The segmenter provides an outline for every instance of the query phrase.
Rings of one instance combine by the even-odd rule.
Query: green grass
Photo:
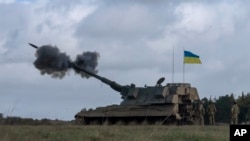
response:
[[[229,141],[229,126],[0,126],[0,141],[108,141],[169,141]]]

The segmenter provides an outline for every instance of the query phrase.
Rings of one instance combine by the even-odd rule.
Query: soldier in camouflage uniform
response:
[[[199,120],[199,124],[198,122],[199,125],[204,125],[204,118],[205,110],[203,106],[203,101],[200,101],[198,107],[197,112]]]
[[[207,108],[207,113],[208,111],[210,125],[215,125],[215,118],[216,108],[215,104],[211,101],[209,101],[209,104]]]
[[[231,120],[231,124],[238,124],[238,114],[240,113],[240,109],[236,102],[235,101],[231,109],[231,115],[232,113],[231,117],[232,115]]]

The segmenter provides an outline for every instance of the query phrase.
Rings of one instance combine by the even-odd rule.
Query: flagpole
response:
[[[172,62],[172,83],[174,83],[174,60],[175,62],[174,57],[174,45],[173,48],[173,53],[172,57],[173,55]]]
[[[183,60],[183,83],[185,83],[185,64]]]
[[[185,64],[201,64],[201,60],[200,60],[198,55],[194,54],[193,53],[189,51],[185,51],[183,47],[184,56],[183,54],[184,58],[183,59],[183,83],[185,83]]]
[[[185,62],[184,61],[185,55],[184,51],[185,52],[183,47],[183,83],[185,83]]]

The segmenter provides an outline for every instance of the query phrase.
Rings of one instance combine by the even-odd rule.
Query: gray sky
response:
[[[196,87],[201,97],[217,97],[232,93],[239,95],[242,91],[249,92],[248,74],[250,70],[249,46],[250,28],[250,1],[244,0],[239,1],[231,0],[208,0],[200,1],[192,0],[186,1],[140,0],[54,0],[0,0],[0,112],[7,116],[16,116],[36,118],[45,118],[71,120],[77,112],[84,108],[90,108],[121,103],[120,95],[109,87],[94,78],[82,78],[72,71],[62,79],[56,79],[46,75],[41,75],[39,70],[34,67],[33,63],[35,59],[35,50],[28,45],[29,41],[39,46],[50,44],[55,45],[73,59],[84,51],[97,51],[100,55],[99,62],[97,67],[99,75],[106,77],[123,85],[134,83],[138,86],[154,85],[159,78],[165,76],[167,82],[183,82],[183,49],[188,50],[200,56],[202,65],[185,64],[185,81]],[[174,81],[172,76],[173,48],[174,46]]]

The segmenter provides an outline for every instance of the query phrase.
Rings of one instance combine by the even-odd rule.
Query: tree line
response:
[[[229,124],[231,121],[231,107],[235,101],[238,105],[240,109],[240,113],[238,117],[240,125],[241,124],[250,124],[250,92],[246,93],[242,92],[241,96],[235,97],[235,94],[231,93],[224,96],[219,96],[221,97],[211,99],[211,98],[208,99],[207,97],[200,99],[204,102],[204,106],[206,110],[210,101],[212,100],[215,104],[217,111],[215,114],[215,122],[218,123],[224,123]],[[66,121],[55,120],[45,119],[40,120],[28,118],[14,117],[4,117],[2,113],[0,113],[0,125],[3,124],[9,124],[13,125],[20,124],[42,125],[43,124],[65,124],[65,122]],[[205,124],[209,124],[209,117],[207,111],[204,116],[204,120]],[[72,121],[68,122],[66,122],[67,123],[75,123]]]
[[[209,101],[213,101],[215,104],[217,111],[215,115],[215,119],[217,123],[230,123],[231,121],[231,108],[234,102],[236,102],[238,105],[240,109],[240,113],[238,117],[239,121],[239,123],[244,124],[250,124],[250,94],[249,92],[247,93],[242,92],[241,96],[235,97],[235,94],[231,93],[224,96],[221,96],[217,98],[212,98],[214,99],[209,98],[209,99],[205,97],[206,98],[201,99],[204,103],[204,107],[207,108]],[[209,124],[209,118],[207,111],[204,118],[205,122],[205,124]]]
[[[4,117],[3,114],[0,114],[0,125],[61,125],[72,124],[75,122],[73,121],[65,121],[56,119],[54,120],[43,118],[45,119],[39,119],[25,118],[13,116],[10,116]]]

